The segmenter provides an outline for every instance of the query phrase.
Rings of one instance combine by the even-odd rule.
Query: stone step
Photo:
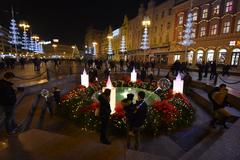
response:
[[[5,148],[0,149],[0,159],[9,160],[13,160],[21,158],[21,159],[32,160],[67,160],[71,159],[72,160],[88,159],[101,160],[123,160],[127,159],[131,160],[135,159],[140,160],[156,159],[161,160],[170,160],[169,158],[153,155],[136,151],[128,150],[124,147],[117,145],[106,145],[94,142],[90,138],[86,137],[81,139],[77,139],[62,135],[35,129],[33,129],[16,136],[9,137],[8,141],[5,141]]]
[[[181,157],[180,160],[188,160],[197,159],[199,157],[205,152],[209,149],[209,147],[215,143],[223,133],[223,131],[219,130],[221,131],[215,130],[211,130],[209,134],[205,137],[196,145],[190,150]]]
[[[199,160],[218,160],[222,159],[235,160],[239,160],[240,158],[240,151],[239,153],[240,147],[239,142],[240,136],[239,131],[240,133],[240,120],[239,120],[236,122],[226,131],[224,133],[214,144],[209,147],[207,151],[200,156]]]

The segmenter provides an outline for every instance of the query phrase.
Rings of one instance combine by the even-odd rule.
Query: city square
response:
[[[240,2],[236,0],[139,0],[113,2],[109,1],[68,2],[44,3],[37,5],[33,2],[15,1],[11,2],[1,2],[0,13],[0,67],[0,159],[14,160],[97,159],[131,159],[188,160],[197,159],[218,160],[227,159],[236,160],[240,159],[239,149],[240,145],[240,90]]]

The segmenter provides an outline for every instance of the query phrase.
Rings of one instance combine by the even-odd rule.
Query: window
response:
[[[197,21],[197,17],[198,19],[197,15],[198,17],[197,11],[193,13],[193,21]]]
[[[174,54],[174,62],[178,60],[180,60],[180,54],[176,54],[175,56]]]
[[[219,63],[223,63],[222,64],[225,62],[227,51],[226,49],[220,49],[219,52]]]
[[[208,50],[207,53],[207,61],[213,61],[214,57],[214,50]]]
[[[196,28],[192,28],[192,32],[191,36],[192,38],[196,38]]]
[[[194,52],[193,51],[189,51],[191,52],[188,52],[188,63],[192,64],[193,62],[193,56]]]
[[[213,24],[215,25],[212,25],[210,31],[210,35],[216,35],[217,33],[217,24]]]
[[[223,33],[229,33],[230,31],[230,22],[225,22],[224,25],[223,29]]]
[[[201,27],[200,32],[200,37],[202,37],[206,36],[206,27]]]
[[[237,48],[232,51],[233,53],[232,54],[231,65],[233,65],[237,66],[238,64],[240,53],[240,49]]]
[[[178,19],[178,24],[181,25],[183,24],[183,16],[179,16]]]
[[[204,9],[203,11],[202,18],[205,19],[208,17],[208,9]]]
[[[240,18],[237,22],[237,32],[240,32]]]
[[[197,63],[202,63],[203,59],[203,52],[204,54],[203,50],[198,50],[197,53]]]
[[[182,31],[179,31],[178,34],[178,41],[182,41]]]
[[[213,11],[213,15],[218,15],[220,10],[220,6],[218,5],[214,7]]]
[[[160,30],[162,33],[163,29],[163,25],[160,26]]]
[[[233,7],[233,1],[230,1],[226,3],[225,13],[226,12],[227,13],[232,11]]]

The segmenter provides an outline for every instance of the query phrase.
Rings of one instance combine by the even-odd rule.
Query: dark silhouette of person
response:
[[[217,70],[216,72],[217,69],[217,65],[215,60],[214,60],[211,65],[211,69],[210,74],[211,72],[210,76],[210,80],[211,80],[215,77],[213,76],[217,76],[216,75]]]
[[[135,140],[134,149],[137,150],[139,149],[140,139],[140,129],[144,123],[147,116],[147,113],[148,107],[145,101],[144,100],[145,96],[145,92],[141,91],[139,92],[138,93],[138,100],[135,105],[136,107],[134,108],[136,108],[133,115],[132,124],[132,129],[133,135]]]
[[[202,64],[200,63],[197,64],[198,70],[198,80],[201,81],[202,79],[202,75],[204,67],[204,61]]]
[[[17,100],[16,94],[15,91],[12,86],[13,86],[13,83],[9,81],[11,79],[15,77],[13,73],[9,72],[8,72],[4,74],[4,78],[0,80],[0,107],[1,107],[5,114],[5,127],[8,134],[14,133],[16,131],[17,125],[14,120],[15,119],[14,114],[15,108],[15,104]]]
[[[133,103],[134,94],[130,94],[132,93],[128,94],[126,99],[124,99],[121,101],[122,103],[126,118],[127,134],[127,147],[129,150],[131,143],[131,136],[135,135],[133,133],[133,124],[134,112],[136,109],[134,104]]]
[[[141,72],[141,78],[140,76],[141,80],[141,81],[145,81],[146,77],[146,71],[144,67],[142,67]]]
[[[225,65],[224,63],[222,71],[222,76],[226,76],[224,75],[230,76],[229,69],[230,71],[230,65],[229,64]]]
[[[204,77],[207,77],[209,68],[210,66],[210,62],[207,62],[205,65],[204,70],[204,74],[205,72]]]
[[[100,142],[104,144],[110,144],[110,142],[107,138],[108,123],[111,111],[110,105],[109,101],[110,103],[110,96],[111,90],[109,89],[105,89],[105,91],[101,94],[99,95],[98,99],[100,103],[100,111],[99,113],[101,126],[100,129]]]
[[[184,81],[184,92],[185,94],[189,94],[190,90],[189,89],[191,88],[189,88],[192,81],[192,79],[191,75],[187,72],[183,79]]]

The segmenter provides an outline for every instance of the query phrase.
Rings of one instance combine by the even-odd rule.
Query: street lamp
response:
[[[76,50],[76,46],[72,46],[71,48],[73,49],[72,56],[73,59],[74,53],[75,48]]]
[[[108,53],[109,57],[111,57],[113,53],[112,50],[112,41],[110,41],[114,38],[113,37],[112,35],[108,35],[107,37],[108,41]]]
[[[96,48],[97,42],[94,41],[92,44],[93,46],[94,52],[93,50],[93,55],[96,56]]]

